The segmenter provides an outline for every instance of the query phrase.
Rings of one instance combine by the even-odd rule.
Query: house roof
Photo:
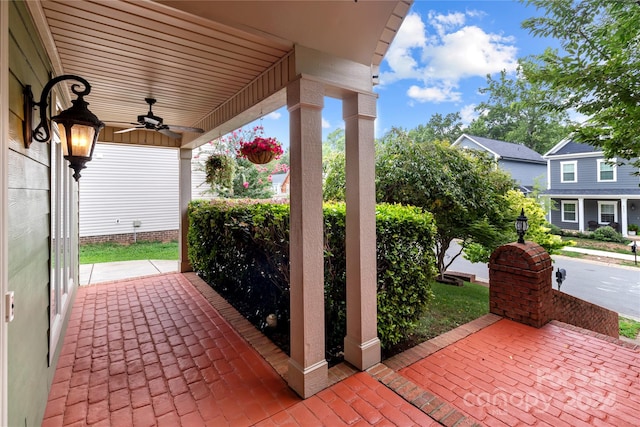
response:
[[[271,183],[274,185],[281,185],[284,181],[287,175],[287,173],[281,173],[279,174],[272,174],[271,177]]]
[[[599,150],[594,146],[587,144],[573,141],[569,138],[565,138],[557,144],[546,153],[545,152],[544,157],[569,155],[576,154],[580,154],[601,153],[601,150]]]
[[[368,78],[369,90],[373,87],[376,70],[411,6],[411,0],[363,1],[344,0],[328,2],[319,0],[297,1],[113,1],[38,0],[25,2],[52,63],[54,75],[73,74],[85,78],[93,87],[86,99],[93,113],[106,123],[105,133],[129,127],[136,117],[147,112],[146,97],[155,98],[154,114],[163,118],[165,124],[204,128],[205,134],[185,133],[177,144],[184,148],[194,148],[286,105],[282,83],[292,70],[299,74],[316,71],[314,59],[320,62],[354,64]],[[68,104],[72,96],[69,89],[73,81],[58,87]],[[124,134],[133,141],[133,134],[143,139],[153,134],[143,129]],[[352,74],[343,76],[342,87],[348,87],[355,80]],[[38,90],[38,82],[25,82]]]
[[[535,163],[546,164],[545,159],[537,152],[521,144],[512,143],[498,140],[481,137],[466,134],[462,134],[452,145],[454,146],[458,145],[464,138],[468,139],[485,149],[485,150],[502,159],[507,160],[514,160]]]

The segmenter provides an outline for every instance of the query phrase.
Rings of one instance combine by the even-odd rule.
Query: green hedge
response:
[[[195,271],[234,305],[256,326],[268,332],[273,333],[266,325],[267,314],[277,314],[280,334],[289,335],[289,204],[259,203],[252,201],[226,200],[212,202],[196,201],[190,203],[189,258]],[[377,248],[378,333],[384,348],[397,344],[415,324],[423,313],[432,297],[430,282],[435,274],[433,250],[435,227],[431,215],[413,207],[383,204],[376,208]],[[345,236],[346,209],[343,203],[324,204],[325,314],[328,359],[336,359],[342,350],[346,327],[345,285],[346,281]]]

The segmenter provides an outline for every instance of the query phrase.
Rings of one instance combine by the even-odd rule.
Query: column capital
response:
[[[287,85],[287,104],[289,112],[302,106],[310,108],[315,108],[322,109],[324,105],[325,88],[323,83],[303,76]]]
[[[354,92],[354,93],[347,97],[343,101],[343,119],[347,120],[351,118],[355,118],[375,120],[377,116],[377,94],[371,93]]]

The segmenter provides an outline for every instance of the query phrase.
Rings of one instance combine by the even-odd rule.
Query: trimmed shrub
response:
[[[251,201],[226,200],[213,202],[195,201],[189,205],[189,258],[195,271],[227,299],[257,327],[269,334],[289,334],[289,204],[261,203]],[[431,215],[418,208],[396,205],[380,204],[376,208],[378,332],[383,347],[387,348],[399,342],[416,323],[426,309],[431,298],[430,282],[435,275],[435,262],[433,251],[435,228]],[[346,207],[344,203],[324,204],[325,321],[327,358],[332,362],[340,358],[346,333],[346,309],[345,294],[346,280],[345,235]],[[266,319],[269,314],[276,314],[278,322],[278,331],[266,327]]]
[[[624,243],[625,241],[621,234],[616,231],[611,226],[607,226],[597,228],[592,234],[592,239],[602,241],[613,242]]]

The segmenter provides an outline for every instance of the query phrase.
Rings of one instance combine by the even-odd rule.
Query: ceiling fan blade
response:
[[[109,121],[104,123],[110,126],[131,126],[131,125],[135,126],[139,126],[140,124],[141,123],[133,122],[121,122]]]
[[[161,128],[163,129],[158,129],[158,133],[159,132],[164,135],[173,139],[177,139],[181,138],[181,135],[177,133],[173,132],[167,128]]]
[[[172,130],[196,133],[204,133],[204,130],[199,128],[190,127],[173,125],[166,125]]]
[[[141,127],[135,127],[133,128],[125,129],[113,132],[117,134],[122,133],[130,132],[135,130],[142,129]]]

